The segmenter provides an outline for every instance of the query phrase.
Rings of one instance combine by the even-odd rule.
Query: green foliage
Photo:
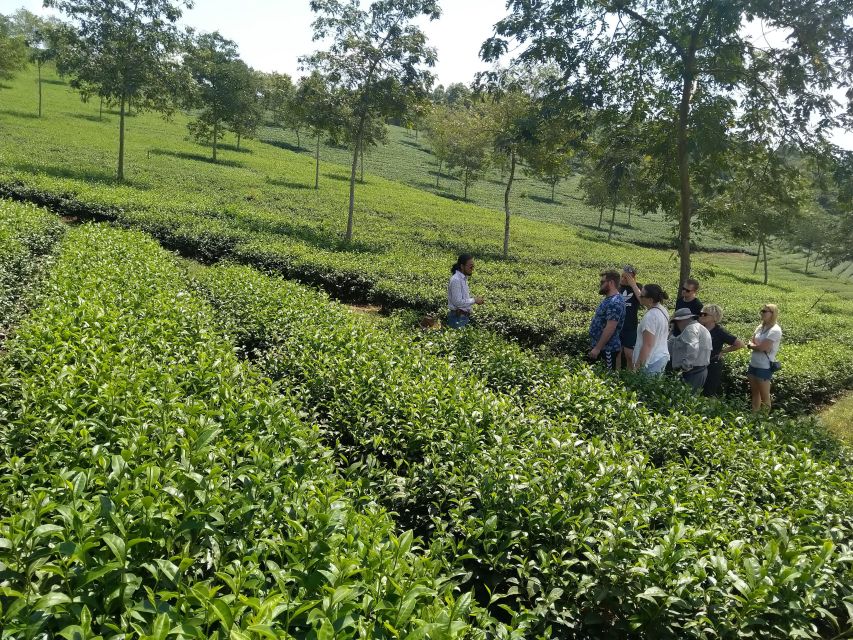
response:
[[[85,226],[69,231],[40,305],[21,326],[0,366],[0,552],[0,626],[4,637],[264,638],[483,638],[488,627],[500,638],[500,627],[481,616],[469,593],[455,591],[456,577],[409,532],[395,533],[393,520],[355,483],[345,483],[335,471],[333,456],[293,408],[300,403],[285,390],[283,396],[235,356],[232,348],[215,330],[210,309],[190,291],[170,256],[140,234]]]
[[[30,205],[14,203],[0,199],[0,339],[4,338],[10,326],[16,318],[18,302],[33,284],[32,280],[43,267],[44,258],[48,256],[57,240],[61,237],[64,230],[61,224],[54,215]]]
[[[804,427],[778,420],[746,419],[721,405],[715,417],[702,417],[699,401],[671,414],[669,403],[690,397],[680,385],[653,381],[638,395],[598,378],[588,367],[572,368],[550,359],[542,361],[496,338],[472,331],[412,336],[405,331],[362,321],[320,295],[243,267],[221,266],[192,273],[247,357],[301,400],[304,412],[312,412],[350,465],[353,476],[369,483],[405,524],[430,533],[432,549],[443,549],[449,561],[466,570],[482,601],[532,624],[527,634],[591,637],[737,637],[758,629],[767,637],[814,636],[847,631],[852,622],[843,603],[851,599],[850,545],[853,487],[846,469],[851,454],[829,438],[815,434],[803,444]],[[648,408],[657,404],[668,411],[666,415]]]
[[[352,241],[353,232],[356,164],[368,141],[364,136],[371,122],[383,122],[386,117],[404,114],[409,106],[419,103],[425,98],[432,83],[432,75],[426,68],[435,65],[436,53],[426,43],[426,36],[415,21],[422,17],[434,20],[441,14],[437,0],[378,0],[363,9],[358,0],[311,0],[310,7],[318,15],[313,24],[314,40],[331,39],[328,49],[300,59],[306,68],[320,72],[331,84],[342,101],[344,112],[349,114],[345,135],[353,152],[350,176],[348,221],[345,236],[346,241]]]
[[[324,188],[314,193],[315,164],[312,159],[253,142],[235,159],[213,164],[207,161],[208,149],[183,140],[186,119],[178,114],[172,124],[148,114],[134,117],[134,139],[129,150],[139,173],[132,183],[118,184],[102,168],[114,149],[110,122],[97,123],[97,110],[80,104],[62,85],[46,84],[47,98],[57,103],[57,114],[41,121],[0,113],[0,120],[11,134],[0,138],[0,183],[4,192],[43,203],[72,215],[116,218],[124,225],[149,231],[169,247],[209,261],[229,256],[322,287],[343,298],[433,312],[444,310],[449,266],[461,252],[472,252],[479,262],[471,290],[489,301],[476,311],[479,325],[522,340],[526,344],[545,344],[562,353],[584,348],[590,316],[599,300],[597,284],[600,271],[627,263],[639,266],[641,282],[672,283],[676,277],[672,254],[617,242],[605,244],[565,224],[545,223],[522,217],[528,206],[516,203],[513,260],[498,260],[505,221],[495,211],[442,198],[370,175],[360,189],[359,213],[365,236],[347,246],[339,236],[340,202],[346,198],[349,169],[328,162],[322,173]],[[723,306],[727,328],[745,340],[759,323],[758,310],[768,302],[778,303],[785,337],[779,357],[786,367],[777,377],[776,406],[808,411],[843,390],[849,379],[848,355],[853,344],[853,289],[825,271],[806,278],[775,261],[769,286],[752,276],[752,262],[747,256],[718,254],[698,256],[694,273],[702,282],[701,300]],[[732,394],[741,396],[745,362],[738,356],[731,360]],[[395,164],[396,173],[424,151],[416,149],[413,156],[376,154],[375,161]],[[30,104],[21,81],[7,94],[16,110]],[[327,147],[323,153],[345,161],[348,152]],[[653,221],[647,233],[664,235],[667,228]],[[397,148],[414,149],[398,141]]]
[[[0,14],[0,79],[11,79],[26,66],[27,56],[27,47],[25,39],[14,33],[13,24],[6,16]]]

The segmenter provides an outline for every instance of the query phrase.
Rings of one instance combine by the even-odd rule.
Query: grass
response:
[[[471,288],[489,301],[478,313],[479,324],[531,343],[546,343],[563,352],[583,349],[590,315],[598,301],[598,272],[629,262],[639,266],[641,282],[662,282],[672,293],[678,258],[672,250],[654,250],[619,241],[607,244],[589,230],[579,230],[565,214],[571,207],[559,207],[528,198],[519,200],[542,206],[513,219],[510,260],[500,259],[504,214],[492,209],[437,196],[369,173],[356,190],[355,240],[347,245],[341,238],[346,219],[348,167],[323,161],[320,191],[313,190],[313,159],[278,146],[249,140],[241,152],[225,149],[220,163],[211,163],[208,149],[187,139],[185,115],[177,114],[169,123],[152,114],[138,114],[127,121],[126,182],[118,183],[111,177],[116,163],[117,120],[113,114],[97,121],[97,105],[81,103],[77,95],[62,83],[45,85],[45,118],[22,117],[35,109],[34,77],[22,75],[0,94],[0,125],[7,134],[0,139],[0,184],[39,197],[46,195],[63,211],[106,212],[124,224],[149,231],[166,244],[209,260],[231,257],[319,285],[348,300],[441,311],[449,266],[461,251],[473,252],[479,263]],[[780,358],[786,367],[778,383],[778,406],[802,412],[853,385],[848,355],[853,346],[853,285],[824,270],[807,277],[797,265],[774,260],[770,285],[762,285],[747,255],[696,254],[694,273],[703,283],[701,299],[723,305],[728,328],[744,339],[751,335],[761,304],[778,302],[786,338]],[[391,130],[396,143],[368,158],[367,170],[394,171],[428,171],[429,156],[401,130]],[[731,392],[742,393],[744,358],[731,358]],[[580,217],[592,213],[565,192]],[[664,226],[650,227],[649,236],[664,237]],[[473,197],[487,199],[489,182]],[[536,195],[524,181],[518,189]],[[409,162],[413,153],[428,160]],[[63,194],[73,195],[77,210]]]
[[[853,394],[847,394],[821,413],[820,418],[829,430],[839,438],[853,445]]]

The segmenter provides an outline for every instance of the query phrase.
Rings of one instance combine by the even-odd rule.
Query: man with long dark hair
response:
[[[451,277],[448,284],[448,326],[454,329],[459,329],[468,325],[473,305],[479,305],[484,303],[483,297],[471,297],[468,285],[468,279],[474,271],[474,260],[472,255],[465,253],[458,257],[456,262],[451,268]]]

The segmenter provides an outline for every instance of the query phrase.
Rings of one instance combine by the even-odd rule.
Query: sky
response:
[[[247,64],[259,70],[285,72],[295,77],[301,75],[297,59],[322,47],[313,41],[311,25],[313,17],[308,0],[195,0],[195,8],[185,12],[183,24],[205,32],[217,30],[225,37],[237,42],[241,56]],[[439,83],[446,85],[456,82],[469,83],[477,72],[489,67],[479,59],[479,47],[493,32],[493,25],[506,14],[505,0],[445,0],[441,3],[442,15],[438,21],[420,23],[431,45],[437,49],[438,61],[433,70]],[[41,0],[0,0],[0,13],[9,14],[22,6],[35,13],[45,14]],[[853,132],[839,132],[832,139],[840,146],[853,150]]]

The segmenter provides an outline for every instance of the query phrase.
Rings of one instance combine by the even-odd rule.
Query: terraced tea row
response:
[[[48,212],[30,205],[20,204],[0,199],[0,340],[18,315],[17,304],[31,282],[44,265],[44,260],[64,231],[63,227],[59,220]]]
[[[370,497],[335,473],[332,453],[321,445],[315,429],[301,421],[290,400],[237,360],[231,345],[216,332],[210,308],[192,293],[170,257],[142,234],[85,226],[68,231],[55,268],[44,285],[40,306],[22,323],[0,364],[0,583],[0,636],[7,638],[65,637],[70,638],[447,638],[502,637],[509,631],[481,614],[469,595],[459,591],[442,558],[425,551],[410,533],[395,533],[395,523]]]
[[[488,300],[477,315],[480,325],[534,344],[548,344],[561,352],[578,353],[587,346],[586,329],[596,303],[599,271],[629,263],[638,266],[641,282],[662,282],[674,297],[678,270],[672,252],[589,240],[571,226],[531,221],[520,216],[512,220],[510,260],[501,259],[504,214],[434,195],[370,175],[357,187],[354,242],[342,243],[348,197],[348,168],[324,163],[320,191],[313,191],[314,168],[311,159],[271,146],[252,142],[217,165],[207,161],[207,149],[184,140],[186,118],[179,113],[169,124],[152,115],[138,114],[128,121],[128,181],[117,184],[109,174],[114,163],[115,123],[91,121],[94,112],[61,84],[45,84],[49,115],[37,121],[14,114],[32,104],[23,78],[3,94],[11,110],[0,114],[0,124],[8,134],[0,138],[0,193],[45,204],[72,215],[118,219],[123,225],[148,231],[167,245],[207,261],[228,257],[323,287],[336,296],[398,307],[443,311],[449,266],[461,252],[473,252],[478,263],[471,289]],[[718,267],[713,256],[697,256],[693,275],[702,281],[701,300],[723,305],[727,327],[742,338],[748,338],[759,321],[758,310],[769,301],[779,304],[785,337],[780,359],[785,367],[775,381],[777,406],[798,412],[810,411],[853,384],[849,355],[853,346],[853,300],[823,291],[827,280],[780,276],[765,287],[750,271]],[[729,390],[744,395],[745,358],[739,354],[731,359]]]
[[[452,364],[439,349],[391,328],[364,323],[322,296],[240,266],[195,269],[193,276],[219,312],[227,329],[261,370],[281,382],[325,427],[327,440],[335,440],[350,469],[399,513],[403,522],[416,524],[461,569],[468,570],[482,600],[498,611],[530,611],[541,621],[536,630],[546,636],[616,637],[638,633],[655,637],[737,636],[759,630],[767,637],[832,634],[850,627],[853,575],[853,484],[844,465],[846,453],[827,450],[817,459],[809,449],[771,435],[755,440],[761,423],[651,413],[632,395],[597,379],[588,371],[560,371],[559,384],[521,390],[508,383],[502,390],[497,373],[485,382],[464,365]],[[500,365],[497,352],[490,363]]]

